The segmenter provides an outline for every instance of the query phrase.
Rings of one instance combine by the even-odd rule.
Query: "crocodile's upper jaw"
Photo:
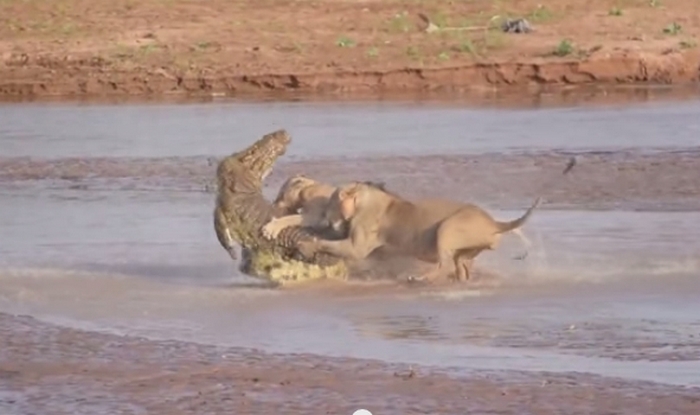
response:
[[[266,135],[242,152],[238,153],[237,157],[238,161],[248,168],[251,174],[257,178],[262,182],[271,172],[274,164],[278,158],[286,153],[287,147],[291,142],[291,137],[286,130],[281,129]]]
[[[284,154],[291,139],[286,130],[282,129],[266,135],[248,147],[221,160],[217,168],[217,186],[220,191],[227,188],[236,192],[251,192],[259,191],[265,178],[272,172],[274,164],[279,157]]]

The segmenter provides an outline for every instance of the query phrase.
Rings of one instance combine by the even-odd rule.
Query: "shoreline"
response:
[[[326,103],[344,104],[385,102],[395,104],[415,104],[499,109],[518,108],[554,108],[572,106],[587,106],[628,105],[648,103],[681,102],[700,99],[700,83],[683,84],[557,85],[545,85],[532,88],[477,88],[466,91],[407,91],[373,92],[364,91],[344,92],[261,91],[219,95],[210,93],[124,94],[101,95],[97,94],[67,95],[24,95],[16,96],[0,95],[0,105],[25,104],[113,105],[157,105],[161,104],[176,105],[203,104],[241,104],[274,102],[279,103],[305,103],[309,104]]]

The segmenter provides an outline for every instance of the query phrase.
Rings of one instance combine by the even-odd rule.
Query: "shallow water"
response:
[[[346,355],[437,366],[450,370],[507,369],[586,372],[667,383],[700,385],[700,282],[700,213],[694,210],[634,212],[622,197],[612,210],[593,211],[574,204],[565,211],[551,207],[538,211],[524,229],[534,245],[525,261],[512,259],[524,249],[516,237],[506,236],[501,249],[481,255],[476,266],[492,275],[471,287],[411,288],[388,284],[309,287],[285,292],[236,286],[250,280],[240,275],[216,241],[211,224],[212,194],[185,190],[171,184],[187,175],[180,171],[205,162],[192,156],[220,156],[243,146],[273,128],[287,127],[294,136],[290,158],[325,159],[316,172],[351,170],[356,164],[342,156],[395,155],[394,163],[376,163],[374,174],[410,180],[412,174],[390,166],[410,165],[413,155],[566,150],[570,152],[617,152],[627,148],[665,153],[693,151],[700,136],[700,102],[607,108],[484,110],[433,105],[268,103],[252,104],[89,106],[23,104],[0,107],[0,156],[11,166],[22,157],[52,158],[81,157],[80,164],[107,157],[80,178],[51,173],[56,167],[29,166],[26,177],[4,171],[0,187],[0,311],[26,313],[60,324],[154,337],[259,348],[272,351]],[[413,180],[413,193],[431,195],[431,180],[443,180],[440,159],[421,165],[425,181]],[[132,162],[118,157],[151,157],[181,169],[137,170]],[[513,218],[523,211],[502,210],[492,209],[498,218]],[[457,180],[448,191],[461,196]],[[265,191],[273,195],[281,177]],[[125,177],[100,166],[129,172]],[[531,200],[517,200],[524,207]]]
[[[579,150],[607,150],[625,148],[687,148],[700,144],[700,100],[680,103],[651,103],[632,106],[584,107],[499,110],[457,107],[437,104],[345,103],[232,103],[173,105],[51,105],[30,104],[0,105],[0,133],[3,156],[66,157],[159,157],[227,154],[237,147],[246,145],[250,139],[278,128],[287,128],[295,139],[287,154],[292,157],[337,156],[359,156],[385,154],[445,154],[554,149]]]

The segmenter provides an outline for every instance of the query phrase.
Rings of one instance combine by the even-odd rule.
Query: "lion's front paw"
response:
[[[282,229],[279,225],[279,221],[275,218],[273,218],[266,224],[262,228],[262,234],[266,239],[271,240],[277,238]]]

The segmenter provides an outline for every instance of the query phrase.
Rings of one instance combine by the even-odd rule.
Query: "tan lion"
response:
[[[278,210],[284,213],[284,216],[272,218],[262,229],[263,235],[270,240],[276,238],[283,229],[292,226],[298,226],[309,227],[324,230],[331,230],[330,224],[326,219],[327,205],[333,193],[337,190],[335,186],[312,179],[302,174],[297,174],[286,180],[281,187],[273,203]],[[332,229],[332,235],[345,238],[347,221],[335,220]],[[362,183],[371,184],[383,188],[383,183],[366,181]]]
[[[353,182],[335,190],[326,208],[324,219],[334,227],[344,221],[349,224],[348,237],[342,240],[312,239],[299,245],[299,249],[306,255],[321,251],[344,258],[357,260],[365,258],[380,247],[383,255],[408,256],[430,263],[437,264],[435,268],[420,278],[430,281],[447,276],[452,270],[458,280],[468,280],[471,265],[475,257],[485,250],[496,250],[502,234],[511,231],[518,231],[541,201],[539,197],[522,217],[508,222],[500,222],[493,219],[486,211],[475,205],[447,200],[429,199],[412,202],[381,187],[367,183]]]
[[[274,240],[283,229],[292,226],[300,226],[316,228],[328,228],[323,221],[327,204],[336,187],[310,178],[302,174],[297,174],[287,179],[280,188],[277,196],[272,204],[278,211],[283,212],[284,216],[272,218],[262,229],[262,233],[266,238]]]

